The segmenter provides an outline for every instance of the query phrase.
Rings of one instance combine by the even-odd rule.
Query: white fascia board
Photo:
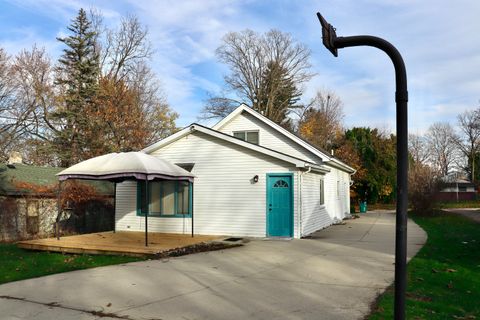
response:
[[[323,174],[325,174],[331,171],[328,167],[322,165],[308,164],[305,166],[310,167],[312,172],[317,172]]]
[[[235,109],[229,114],[224,118],[218,122],[213,126],[212,125],[212,129],[219,131],[219,130],[233,119],[239,114],[245,110],[250,109],[252,109],[246,105],[242,103],[240,106]]]
[[[355,169],[347,165],[339,160],[337,159],[333,158],[329,161],[324,162],[326,165],[334,167],[343,171],[345,171],[351,174],[353,174],[357,171]]]
[[[185,136],[189,134],[192,130],[193,126],[190,125],[177,132],[176,133],[165,138],[141,150],[143,152],[149,154]]]

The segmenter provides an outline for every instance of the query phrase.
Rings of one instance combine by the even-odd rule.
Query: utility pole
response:
[[[331,25],[319,13],[317,15],[322,27],[322,37],[323,43],[328,50],[336,57],[338,56],[338,49],[342,48],[360,46],[369,46],[377,48],[385,52],[390,58],[395,68],[396,90],[395,98],[396,104],[397,158],[397,192],[396,215],[395,261],[395,287],[394,320],[405,320],[405,298],[407,279],[406,265],[407,239],[408,175],[408,115],[407,117],[408,103],[407,78],[405,65],[402,57],[398,50],[391,44],[382,38],[366,35],[343,37],[337,37],[335,28]]]

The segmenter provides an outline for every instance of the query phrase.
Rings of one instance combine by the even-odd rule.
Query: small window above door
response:
[[[233,136],[242,140],[255,144],[259,145],[259,131],[234,131],[233,134]]]

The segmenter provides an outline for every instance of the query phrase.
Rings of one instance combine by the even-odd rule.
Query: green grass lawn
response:
[[[141,258],[118,256],[84,255],[53,253],[38,251],[30,251],[18,248],[13,244],[0,244],[0,284],[20,280],[58,273],[101,266],[111,265],[142,260]]]
[[[426,244],[408,265],[408,281],[406,311],[406,319],[480,319],[480,224],[463,217],[450,214],[441,213],[437,216],[431,217],[424,217],[412,216],[415,222],[423,228],[428,234],[428,240]],[[393,319],[393,288],[389,288],[385,294],[381,296],[373,312],[367,319]]]
[[[469,200],[469,201],[449,202],[445,202],[439,203],[439,208],[445,209],[450,208],[479,208],[480,206],[480,201],[478,200]]]

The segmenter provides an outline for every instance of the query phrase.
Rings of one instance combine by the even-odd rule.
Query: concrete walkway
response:
[[[105,319],[284,319],[360,319],[369,312],[369,305],[393,280],[395,217],[391,212],[377,211],[363,215],[360,219],[350,220],[344,225],[333,226],[315,234],[310,239],[294,240],[254,240],[242,247],[163,260],[155,260],[72,272],[6,284],[0,287],[0,319],[95,319],[109,314]],[[413,256],[426,241],[426,233],[409,220],[409,256]]]

